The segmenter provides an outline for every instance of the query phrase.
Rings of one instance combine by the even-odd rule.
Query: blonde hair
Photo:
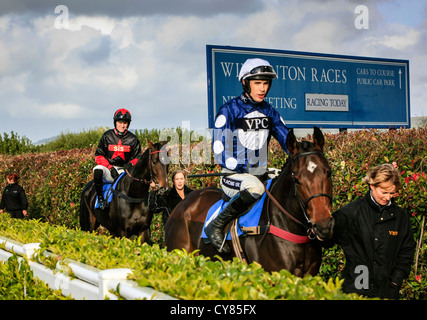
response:
[[[380,184],[386,182],[391,182],[395,186],[397,190],[401,188],[401,180],[400,175],[396,168],[394,168],[390,163],[382,164],[377,166],[368,172],[366,176],[361,180],[368,184],[376,187]]]

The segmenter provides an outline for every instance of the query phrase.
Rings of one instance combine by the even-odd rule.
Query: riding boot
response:
[[[107,203],[103,196],[103,172],[101,169],[98,169],[94,170],[94,186],[97,196],[99,207],[102,211],[106,206],[107,208]]]
[[[211,243],[219,252],[230,253],[230,248],[225,242],[223,246],[225,234],[224,233],[224,228],[234,219],[247,212],[250,208],[256,201],[250,194],[247,190],[244,190],[238,194],[231,199],[223,211],[212,221],[206,226],[204,230]]]

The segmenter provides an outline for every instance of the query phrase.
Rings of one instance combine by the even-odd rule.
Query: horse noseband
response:
[[[318,193],[320,194],[316,194],[312,196],[306,201],[304,205],[304,209],[306,210],[310,201],[315,198],[320,197],[327,197],[330,201],[331,205],[332,203],[332,197],[330,195],[323,193]]]

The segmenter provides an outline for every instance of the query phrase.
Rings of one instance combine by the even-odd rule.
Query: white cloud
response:
[[[421,33],[418,31],[413,29],[409,29],[406,33],[399,35],[386,35],[382,37],[372,40],[382,45],[398,50],[403,50],[408,48],[409,47],[413,46],[418,43]]]
[[[340,28],[335,23],[327,21],[317,21],[306,26],[300,31],[293,36],[293,40],[294,44],[299,50],[317,52],[334,52],[336,47],[336,43],[342,41],[343,36],[340,32]]]
[[[46,119],[76,119],[80,118],[82,114],[85,114],[87,110],[84,108],[78,105],[66,103],[55,103],[53,104],[49,104],[40,106],[40,116]]]
[[[118,106],[128,106],[132,111],[134,128],[157,128],[177,126],[184,120],[190,120],[196,129],[207,125],[206,59],[205,44],[238,46],[394,58],[411,60],[411,108],[417,114],[427,100],[423,68],[427,61],[425,41],[427,24],[417,26],[387,22],[374,4],[370,5],[370,29],[361,31],[354,28],[354,11],[357,1],[295,1],[253,1],[244,1],[251,6],[251,10],[230,10],[224,7],[203,14],[201,5],[185,13],[178,7],[175,15],[170,9],[163,15],[156,2],[147,2],[130,16],[122,7],[120,13],[113,13],[114,5],[110,3],[99,12],[92,6],[85,11],[86,2],[78,2],[74,8],[70,7],[69,29],[56,29],[53,8],[48,8],[51,14],[33,13],[22,16],[11,14],[0,16],[0,110],[9,117],[0,121],[0,127],[5,131],[11,128],[15,131],[28,130],[34,140],[56,135],[55,130],[77,130],[85,123],[92,127],[111,125],[112,114]],[[30,127],[40,127],[48,114],[56,125],[31,134]],[[150,6],[157,6],[150,15]]]

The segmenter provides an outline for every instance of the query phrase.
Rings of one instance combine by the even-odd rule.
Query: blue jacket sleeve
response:
[[[286,125],[284,120],[283,119],[277,111],[273,109],[272,116],[273,121],[272,134],[279,143],[284,151],[289,154],[289,152],[287,149],[286,141],[289,130]]]

